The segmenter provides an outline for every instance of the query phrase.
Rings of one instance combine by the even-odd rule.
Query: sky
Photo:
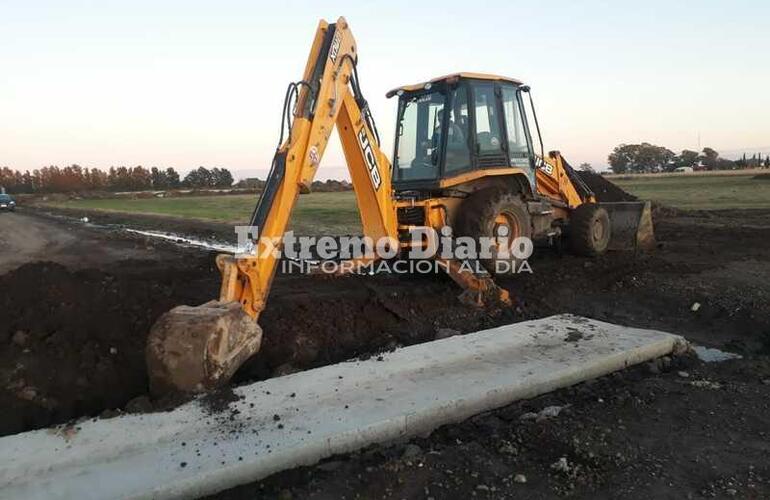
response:
[[[385,152],[391,156],[396,102],[384,97],[391,88],[458,71],[494,73],[518,78],[531,85],[546,150],[558,149],[573,164],[587,162],[602,169],[608,154],[619,143],[653,142],[677,151],[709,146],[728,155],[770,148],[770,1],[572,1],[430,2],[392,0],[387,2],[295,1],[92,1],[0,0],[0,165],[23,170],[52,165],[173,167],[183,172],[198,166],[230,168],[236,177],[264,176],[278,140],[280,114],[287,83],[301,78],[318,20],[346,16],[358,43],[360,82],[379,127]],[[341,149],[335,138],[323,159],[318,178],[341,178],[346,174]]]

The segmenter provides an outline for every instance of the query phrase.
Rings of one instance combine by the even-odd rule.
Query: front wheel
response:
[[[469,236],[479,243],[481,238],[495,238],[498,242],[492,258],[484,258],[478,259],[491,275],[515,274],[520,261],[511,254],[511,244],[518,238],[531,238],[532,231],[531,220],[524,201],[519,193],[500,188],[486,188],[473,193],[460,207],[456,224],[456,232],[458,236]],[[509,245],[507,249],[498,246],[501,244]]]
[[[595,203],[586,203],[577,207],[571,214],[567,233],[569,246],[572,252],[578,255],[589,257],[596,257],[606,252],[611,236],[611,228],[609,216],[605,209]]]

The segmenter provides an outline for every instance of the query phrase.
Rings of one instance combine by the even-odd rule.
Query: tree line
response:
[[[131,167],[112,167],[106,171],[95,168],[85,168],[78,165],[73,165],[65,167],[50,166],[23,172],[4,167],[0,168],[0,185],[10,193],[58,193],[100,191],[128,191],[161,190],[184,188],[226,188],[232,186],[234,179],[228,168],[210,168],[200,167],[190,172],[183,178],[172,168],[161,169],[154,167],[148,169],[141,166]]]
[[[614,148],[613,152],[608,157],[608,161],[613,172],[618,174],[629,173],[640,173],[669,172],[688,167],[694,170],[727,170],[749,168],[770,168],[770,154],[763,158],[761,154],[754,154],[750,159],[745,153],[742,159],[734,161],[720,157],[718,152],[712,148],[706,147],[700,152],[689,150],[684,150],[677,154],[665,147],[647,143],[639,144],[622,144]]]

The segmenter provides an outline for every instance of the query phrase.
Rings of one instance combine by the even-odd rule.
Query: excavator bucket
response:
[[[651,214],[651,206],[649,201],[643,202],[613,202],[599,203],[599,205],[607,210],[611,224],[611,237],[608,248],[612,250],[650,250],[656,245]]]
[[[194,393],[207,391],[226,384],[241,364],[259,350],[263,333],[255,320],[244,313],[239,302],[227,302],[211,301],[200,306],[178,306],[161,316],[150,331],[146,351],[151,393],[159,395],[170,393]]]

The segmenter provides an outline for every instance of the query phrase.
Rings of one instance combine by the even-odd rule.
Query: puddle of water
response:
[[[212,242],[180,235],[155,231],[150,231],[125,228],[124,231],[141,235],[165,240],[180,244],[183,244],[216,251],[231,253],[238,253],[239,249],[237,246],[224,243]]]
[[[695,345],[693,348],[699,359],[705,362],[720,362],[737,359],[742,359],[742,356],[738,354],[724,351],[718,349]]]
[[[238,253],[249,253],[253,251],[253,248],[242,249],[235,245],[214,241],[208,241],[192,237],[158,231],[133,229],[116,224],[100,224],[92,222],[88,217],[72,217],[50,212],[46,212],[47,216],[57,219],[72,221],[74,220],[90,228],[104,229],[122,231],[165,240],[182,245],[187,245],[208,250],[235,254]]]

